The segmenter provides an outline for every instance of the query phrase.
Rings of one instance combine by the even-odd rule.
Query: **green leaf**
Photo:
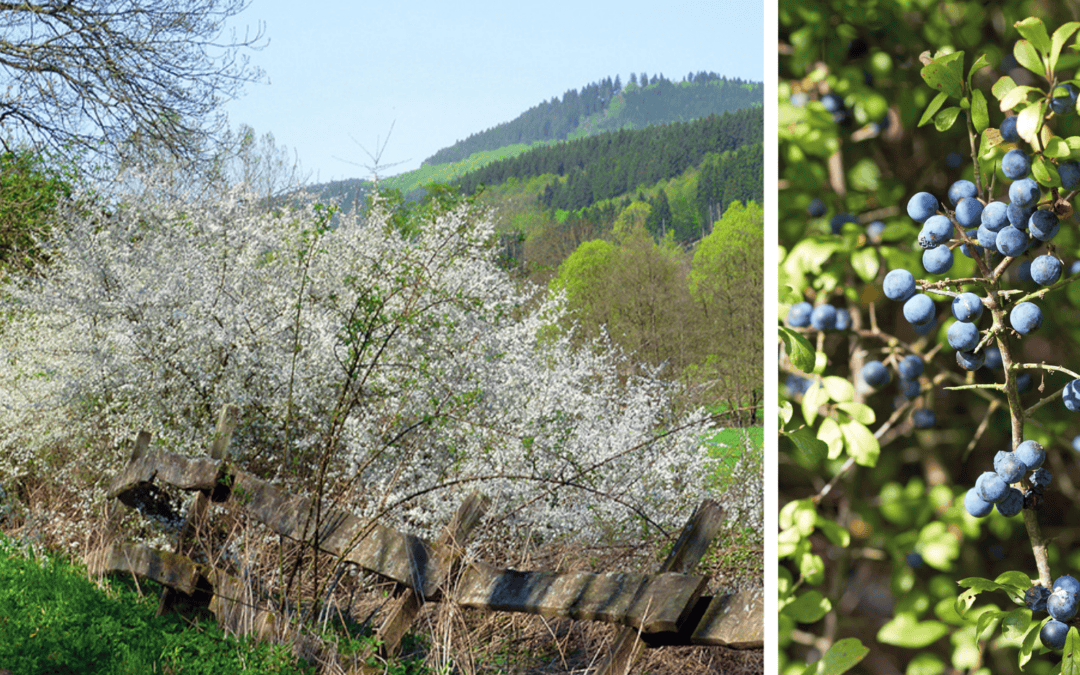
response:
[[[876,418],[874,411],[870,406],[860,403],[851,402],[838,404],[836,407],[846,413],[853,419],[865,425],[869,425],[874,423]]]
[[[817,438],[826,444],[828,449],[828,459],[833,460],[838,458],[842,454],[844,446],[842,432],[836,420],[827,417],[823,419],[818,431]]]
[[[936,58],[922,68],[921,75],[926,83],[932,88],[955,98],[961,98],[963,94],[963,58],[964,52],[959,51]]]
[[[984,67],[991,65],[989,60],[985,54],[980,54],[968,71],[967,82],[968,80],[969,90],[971,87],[971,81],[975,73]]]
[[[947,625],[938,621],[918,621],[912,613],[901,613],[884,625],[877,634],[877,639],[881,642],[895,646],[920,649],[926,647],[947,634],[949,629]]]
[[[1030,609],[1025,607],[1015,609],[1007,613],[1002,622],[1002,635],[1007,639],[1018,639],[1023,637],[1031,624],[1032,614]]]
[[[855,666],[869,653],[869,649],[861,644],[860,639],[851,637],[839,640],[829,647],[817,665],[815,675],[840,675]]]
[[[802,402],[802,410],[803,416],[809,426],[813,424],[818,415],[819,408],[828,402],[828,395],[824,388],[819,382],[814,382],[804,395]]]
[[[1057,61],[1063,46],[1069,39],[1080,27],[1080,22],[1069,22],[1059,27],[1054,33],[1051,40],[1052,44],[1050,51],[1049,62],[1049,69],[1055,72],[1057,65]]]
[[[847,529],[832,521],[826,519],[819,516],[814,526],[823,532],[830,541],[835,545],[847,548],[850,544],[850,534]]]
[[[839,403],[849,402],[854,399],[854,387],[851,382],[844,378],[836,376],[828,376],[822,378],[822,383],[829,395],[830,399]]]
[[[801,558],[799,562],[800,572],[802,576],[808,584],[815,585],[819,585],[823,583],[824,579],[824,563],[821,556],[807,552]]]
[[[972,104],[971,111],[973,124],[977,133],[982,133],[989,125],[989,118],[987,102],[985,96],[981,90],[976,89],[972,93]]]
[[[1028,86],[1014,86],[1010,91],[1003,96],[999,98],[999,108],[1002,112],[1014,109],[1018,105],[1026,101],[1030,93],[1034,92],[1041,93],[1038,89]]]
[[[1022,39],[1017,41],[1014,47],[1014,56],[1018,63],[1032,72],[1045,78],[1046,70],[1035,47],[1027,40]]]
[[[1019,650],[1019,666],[1022,670],[1025,664],[1030,660],[1032,652],[1042,626],[1044,622],[1040,621],[1031,624]]]
[[[983,592],[993,590],[997,590],[1001,588],[1000,584],[983,578],[967,578],[958,582],[958,585],[969,588],[959,594],[955,604],[956,613],[963,617],[971,608],[977,595]]]
[[[878,441],[866,426],[857,421],[854,420],[840,424],[848,452],[855,460],[856,464],[872,467],[876,465],[880,452],[880,446]]]
[[[993,581],[999,588],[1006,587],[1007,590],[1012,590],[1017,593],[1022,594],[1026,592],[1032,585],[1032,581],[1026,573],[1018,571],[1009,571],[1001,574]]]
[[[955,122],[961,111],[961,108],[954,106],[941,110],[935,117],[934,120],[935,127],[939,132],[943,132],[949,129]]]
[[[780,416],[781,426],[787,425],[793,417],[794,409],[790,401],[783,401],[780,407],[779,416]]]
[[[930,122],[934,117],[934,116],[948,98],[947,94],[943,92],[937,94],[928,106],[918,124],[918,126],[922,126]]]
[[[976,631],[976,640],[980,639],[980,637],[989,626],[995,621],[1001,619],[1007,615],[1007,612],[996,610],[986,610],[979,615]]]
[[[1017,121],[1017,131],[1021,138],[1030,144],[1037,147],[1041,145],[1038,141],[1038,133],[1044,114],[1044,101],[1038,101],[1024,109],[1019,113]]]
[[[1050,185],[1053,181],[1053,177],[1050,172],[1046,158],[1040,155],[1036,155],[1033,159],[1031,166],[1031,174],[1040,185]]]
[[[855,251],[851,256],[851,263],[853,269],[864,282],[872,282],[876,277],[880,268],[880,262],[875,248],[869,247]]]
[[[785,348],[794,367],[804,372],[811,372],[814,366],[815,359],[814,354],[814,348],[807,339],[797,332],[785,327],[779,327],[780,337],[784,344]]]
[[[904,675],[940,675],[946,670],[946,665],[940,658],[933,654],[925,653],[920,653],[910,660],[906,668]]]
[[[1000,101],[1004,96],[1017,87],[1015,82],[1010,76],[1002,76],[992,85],[991,90],[992,94]]]
[[[799,465],[809,470],[816,469],[829,453],[829,447],[816,437],[812,428],[805,427],[794,432],[786,433],[785,437],[795,446],[791,456]]]
[[[793,618],[796,622],[805,624],[814,623],[822,619],[831,609],[831,602],[818,591],[811,590],[799,596],[793,601],[784,606],[781,610],[782,613]]]
[[[1072,151],[1066,141],[1054,135],[1047,143],[1043,153],[1044,156],[1051,157],[1058,159],[1064,159],[1069,157]]]
[[[1033,16],[1017,22],[1014,25],[1022,37],[1026,38],[1032,46],[1044,55],[1048,54],[1051,50],[1051,40],[1042,21],[1038,18]]]
[[[1062,652],[1061,675],[1080,675],[1080,633],[1078,633],[1076,627],[1069,627],[1065,645]]]

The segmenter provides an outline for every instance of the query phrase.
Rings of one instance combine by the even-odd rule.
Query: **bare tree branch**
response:
[[[223,102],[239,95],[244,84],[261,79],[261,72],[250,66],[242,48],[260,48],[262,29],[253,36],[223,38],[224,23],[247,7],[248,0],[59,0],[36,3],[0,2],[0,141],[7,148],[26,144],[71,156],[79,154],[115,158],[150,147],[175,159],[199,160],[224,121],[216,113]]]

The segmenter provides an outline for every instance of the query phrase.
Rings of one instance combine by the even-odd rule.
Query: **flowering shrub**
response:
[[[0,482],[31,472],[86,484],[91,501],[101,497],[101,478],[116,472],[126,457],[125,440],[146,428],[160,447],[187,455],[202,454],[221,405],[232,402],[242,408],[231,456],[252,470],[302,490],[337,496],[361,516],[382,514],[429,536],[448,519],[466,492],[479,488],[494,499],[490,513],[553,535],[572,532],[589,538],[615,527],[631,532],[647,523],[675,529],[704,495],[715,465],[701,440],[712,427],[705,413],[673,417],[670,386],[655,378],[620,378],[623,355],[604,342],[579,350],[555,324],[564,311],[560,296],[535,297],[496,266],[490,219],[466,203],[404,227],[377,205],[364,219],[312,204],[265,212],[237,190],[213,203],[185,204],[148,191],[103,213],[73,203],[46,275],[10,290],[0,337]],[[727,505],[729,516],[761,530],[761,463],[750,463],[738,499]]]

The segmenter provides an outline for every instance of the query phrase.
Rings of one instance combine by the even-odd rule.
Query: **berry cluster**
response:
[[[1045,611],[1052,617],[1040,630],[1040,639],[1045,646],[1052,649],[1062,649],[1065,645],[1070,621],[1075,618],[1080,608],[1080,580],[1065,574],[1054,581],[1052,589],[1048,589],[1043,586],[1034,586],[1026,592],[1024,602],[1034,615]]]
[[[1010,517],[1017,515],[1025,507],[1034,508],[1052,479],[1052,474],[1042,467],[1046,452],[1038,442],[1028,440],[1021,443],[1013,452],[999,451],[994,458],[994,471],[983,472],[977,480],[974,487],[965,493],[964,506],[968,513],[977,518],[986,517],[995,506],[1003,516]],[[1029,472],[1030,488],[1025,492],[1011,485],[1021,484],[1022,478]]]

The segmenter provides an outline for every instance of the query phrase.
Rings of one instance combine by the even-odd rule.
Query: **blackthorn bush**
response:
[[[1061,3],[931,3],[780,0],[779,167],[780,317],[780,375],[804,378],[780,392],[779,669],[782,675],[837,675],[847,670],[922,674],[1080,673],[1080,584],[1061,580],[1080,573],[1080,456],[1078,353],[1080,336],[1080,245],[1073,208],[1080,189],[1080,118],[1075,113],[1080,56],[1080,24]],[[834,227],[806,216],[814,198],[875,228]],[[805,308],[827,304],[850,313],[844,332],[812,326]],[[823,102],[832,93],[842,105],[797,107],[788,102],[797,95]]]

